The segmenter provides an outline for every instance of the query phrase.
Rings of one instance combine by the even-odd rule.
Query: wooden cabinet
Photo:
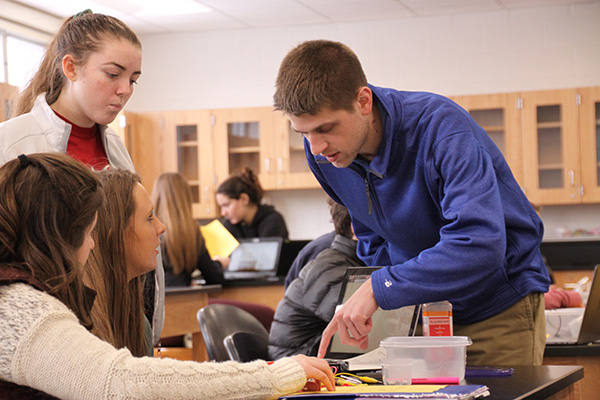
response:
[[[245,166],[256,172],[263,188],[267,190],[314,188],[320,187],[309,169],[304,154],[302,136],[291,130],[289,120],[280,112],[275,112],[270,106],[256,108],[174,111],[138,114],[127,113],[127,126],[123,134],[136,168],[146,188],[150,191],[154,181],[162,172],[173,171],[182,173],[190,182],[193,192],[193,216],[199,219],[210,219],[219,216],[215,195],[219,183]]]
[[[284,114],[269,107],[253,108],[212,111],[214,128],[216,162],[217,182],[221,182],[234,172],[245,166],[249,167],[257,173],[263,189],[268,190],[318,188],[318,183],[309,168],[305,156],[302,136],[291,129],[289,119]]]
[[[289,120],[284,114],[269,107],[256,108],[177,111],[125,115],[133,126],[125,129],[124,138],[145,185],[150,190],[157,175],[165,171],[178,171],[185,175],[194,188],[194,216],[200,219],[210,219],[219,215],[215,200],[216,187],[232,173],[245,166],[255,170],[265,190],[308,189],[320,188],[306,162],[302,136],[291,129]],[[452,98],[468,111],[485,130],[503,153],[515,177],[532,203],[539,205],[600,203],[600,88],[575,89],[465,96],[459,96]]]
[[[320,188],[319,184],[308,166],[305,153],[303,141],[303,136],[292,129],[289,119],[284,113],[277,111],[274,114],[275,121],[274,126],[274,134],[276,169],[276,181],[274,186],[267,189],[303,189]]]
[[[522,93],[523,105],[523,139],[526,194],[533,203],[543,205],[589,203],[600,203],[600,191],[599,168],[600,154],[598,149],[600,128],[600,88],[595,88],[572,89]]]
[[[581,184],[580,148],[578,122],[577,89],[561,90],[522,93],[523,105],[522,113],[523,125],[523,143],[526,193],[531,202],[535,204],[558,204],[581,203],[579,192]]]
[[[186,177],[192,189],[193,209],[193,216],[198,219],[209,219],[217,216],[215,197],[215,159],[211,121],[211,113],[206,110],[190,110],[188,111],[172,111],[137,114],[126,114],[128,127],[126,131],[125,140],[137,171],[142,178],[142,182],[146,188],[150,192],[157,177],[164,172],[178,172]]]
[[[532,203],[538,205],[549,205],[591,203],[600,203],[600,87],[589,88],[539,91],[485,95],[463,96],[452,97],[456,102],[466,109],[485,130],[503,153],[517,180]]]
[[[275,147],[273,134],[274,128],[274,116],[272,107],[262,107],[260,108],[226,109],[212,111],[213,125],[215,142],[214,151],[216,155],[215,163],[217,182],[220,183],[233,173],[238,171],[243,167],[249,167],[257,174],[262,186],[266,189],[275,186],[276,176],[274,151]]]
[[[520,100],[519,93],[508,93],[504,94],[498,94],[463,96],[452,97],[455,101],[469,112],[474,119],[488,134],[501,151],[510,167],[517,181],[522,187],[524,186],[523,169],[523,157],[521,123]]]
[[[210,112],[206,110],[192,110],[188,111],[163,113],[165,138],[163,148],[168,157],[165,158],[166,171],[177,171],[186,177],[192,189],[193,215],[197,218],[214,218],[216,214],[215,189],[215,155]]]
[[[579,90],[580,100],[580,132],[582,176],[582,199],[583,203],[596,203],[600,202],[600,87],[594,87],[592,88],[584,88]]]

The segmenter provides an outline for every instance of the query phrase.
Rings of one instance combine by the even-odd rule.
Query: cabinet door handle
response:
[[[569,177],[570,185],[573,186],[574,186],[574,171],[572,170],[571,169],[568,173]]]
[[[278,157],[278,170],[279,172],[283,172],[283,161],[282,157]]]
[[[270,172],[270,159],[269,157],[265,157],[265,171],[266,173]]]
[[[205,186],[204,190],[205,194],[205,201],[209,202],[209,186]]]

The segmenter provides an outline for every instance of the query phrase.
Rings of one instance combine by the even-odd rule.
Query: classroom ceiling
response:
[[[139,34],[258,28],[358,21],[369,21],[396,18],[416,18],[440,15],[459,14],[550,6],[600,2],[600,0],[166,0],[0,0],[0,19],[10,23],[32,27],[40,32],[52,35],[57,29],[62,18],[89,8],[96,12],[112,15],[124,21]]]

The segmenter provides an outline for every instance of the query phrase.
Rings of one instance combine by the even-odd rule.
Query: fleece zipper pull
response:
[[[373,210],[373,204],[371,196],[369,183],[368,181],[368,177],[365,177],[364,179],[365,185],[365,189],[367,197],[368,203],[368,214],[371,215]]]

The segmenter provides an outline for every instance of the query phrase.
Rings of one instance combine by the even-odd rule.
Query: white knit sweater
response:
[[[109,344],[97,338],[80,325],[75,315],[59,300],[26,284],[19,283],[0,287],[0,379],[35,388],[64,399],[269,399],[300,390],[305,383],[306,377],[302,367],[291,358],[284,358],[270,365],[263,361],[247,363],[226,362],[220,363],[211,362],[201,363],[144,357],[135,359],[127,349],[117,350]]]

